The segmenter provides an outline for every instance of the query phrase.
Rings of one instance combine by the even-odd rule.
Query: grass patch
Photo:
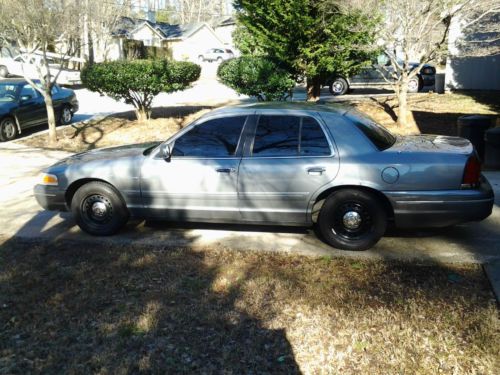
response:
[[[409,108],[412,112],[415,122],[421,133],[447,135],[457,135],[457,119],[461,116],[469,114],[480,114],[498,116],[500,112],[500,98],[497,92],[479,91],[466,91],[462,92],[450,93],[442,95],[434,93],[427,93],[412,95],[408,97]],[[396,134],[400,133],[400,129],[396,126],[397,102],[393,94],[386,97],[370,97],[368,94],[366,98],[352,100],[349,103],[370,116],[379,123],[383,125]]]
[[[0,373],[212,373],[269,373],[388,374],[471,373],[494,374],[498,368],[499,338],[498,312],[492,293],[480,267],[476,265],[418,265],[406,263],[306,257],[291,255],[229,251],[225,249],[197,251],[156,247],[89,245],[60,242],[35,244],[18,240],[7,240],[0,248]]]
[[[127,112],[106,117],[102,119],[80,122],[67,127],[57,129],[58,143],[57,149],[72,152],[80,152],[98,148],[154,141],[164,141],[188,124],[211,110],[207,107],[193,106],[157,108],[153,111],[153,118],[148,121],[141,123],[136,120],[134,112]],[[47,134],[41,134],[21,140],[17,141],[30,147],[47,148]]]

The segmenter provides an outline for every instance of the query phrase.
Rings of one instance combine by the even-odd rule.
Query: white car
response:
[[[234,57],[234,54],[232,50],[223,48],[211,48],[204,53],[199,55],[197,59],[201,62],[206,61],[214,61],[221,62],[224,60],[226,60]]]
[[[37,79],[41,78],[38,73],[37,66],[41,66],[45,73],[44,75],[47,75],[46,69],[41,62],[43,57],[39,55],[20,54],[14,57],[10,57],[3,53],[0,59],[0,78],[5,78],[10,75],[14,76],[25,77],[26,76],[31,79]],[[57,83],[63,85],[74,85],[81,84],[80,72],[79,71],[62,68],[57,79]],[[60,65],[51,57],[47,57],[49,64],[49,69],[52,79],[56,76],[59,71]]]

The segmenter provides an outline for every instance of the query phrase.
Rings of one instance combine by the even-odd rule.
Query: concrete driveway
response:
[[[350,252],[333,249],[318,240],[311,229],[295,228],[230,225],[184,224],[132,222],[120,234],[106,238],[93,237],[81,232],[72,219],[70,214],[41,211],[33,196],[32,190],[40,170],[68,154],[64,152],[43,150],[30,148],[10,142],[0,144],[0,158],[3,168],[0,169],[0,203],[2,207],[2,213],[0,217],[0,238],[9,238],[13,236],[28,239],[46,239],[50,240],[65,239],[76,240],[87,243],[108,241],[113,243],[122,244],[133,242],[137,244],[160,246],[222,247],[240,250],[256,250],[290,252],[320,256],[344,256],[365,258],[396,259],[438,262],[489,262],[500,259],[500,172],[486,173],[496,191],[497,200],[492,217],[480,223],[470,223],[443,230],[429,231],[402,231],[390,230],[374,249],[363,252]]]

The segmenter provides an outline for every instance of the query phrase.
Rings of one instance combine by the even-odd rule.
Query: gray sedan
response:
[[[355,250],[369,249],[383,236],[389,221],[400,227],[442,227],[468,221],[481,220],[491,215],[494,198],[491,187],[480,171],[480,165],[472,146],[466,139],[431,135],[396,137],[369,119],[347,107],[302,103],[272,103],[228,107],[215,110],[199,119],[162,143],[135,145],[90,151],[69,157],[46,169],[39,184],[35,186],[35,196],[41,206],[49,210],[70,210],[83,230],[94,235],[111,235],[124,226],[130,216],[178,221],[316,226],[324,241],[337,248]]]

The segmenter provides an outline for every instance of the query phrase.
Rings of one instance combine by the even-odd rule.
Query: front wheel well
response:
[[[83,179],[77,180],[71,183],[67,189],[66,188],[65,199],[66,203],[68,207],[71,207],[71,203],[74,195],[79,188],[87,183],[96,181],[105,183],[110,185],[114,187],[113,185],[106,181],[101,179],[95,178],[85,178]]]
[[[383,207],[387,214],[388,219],[394,219],[394,210],[388,198],[381,192],[373,188],[368,187],[364,186],[350,185],[341,185],[343,186],[338,186],[327,189],[319,194],[319,195],[315,200],[312,210],[313,221],[316,222],[315,218],[319,212],[325,200],[333,193],[342,190],[361,190],[369,193],[376,197]]]

